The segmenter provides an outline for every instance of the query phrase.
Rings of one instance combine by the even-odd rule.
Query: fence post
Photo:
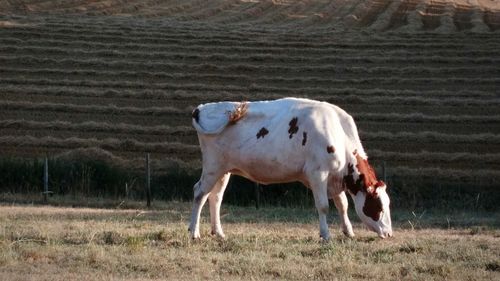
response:
[[[260,188],[259,183],[254,183],[255,191],[255,197],[256,205],[256,209],[259,209],[260,205]]]
[[[150,177],[150,155],[148,152],[146,155],[146,190],[147,202],[147,206],[148,208],[151,207],[151,196]]]
[[[49,194],[48,187],[48,159],[49,158],[45,157],[44,162],[44,190],[43,195],[44,199],[44,203],[47,203],[48,201],[48,192]]]

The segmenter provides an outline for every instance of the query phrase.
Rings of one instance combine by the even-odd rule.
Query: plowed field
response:
[[[356,118],[366,150],[377,167],[386,160],[390,173],[405,176],[429,175],[440,180],[492,184],[500,183],[500,5],[494,1],[359,1],[91,1],[87,0],[61,1],[28,0],[24,1],[0,1],[0,155],[20,157],[53,156],[80,148],[96,147],[128,160],[143,158],[144,152],[151,152],[154,159],[170,159],[196,168],[201,164],[195,131],[191,126],[190,112],[199,103],[223,100],[254,100],[293,96],[325,100],[343,107]]]

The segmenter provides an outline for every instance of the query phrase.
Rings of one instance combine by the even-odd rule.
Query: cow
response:
[[[390,202],[384,181],[378,180],[359,139],[357,128],[352,117],[339,107],[326,102],[297,98],[284,98],[279,100],[248,102],[219,102],[200,105],[192,111],[192,123],[197,132],[202,155],[202,172],[200,180],[193,186],[194,200],[189,230],[191,238],[196,239],[200,238],[199,224],[201,211],[205,202],[209,200],[212,235],[225,238],[220,219],[220,208],[224,192],[231,174],[239,175],[261,184],[281,183],[299,181],[312,191],[319,216],[320,237],[327,242],[330,238],[326,215],[329,209],[329,199],[333,199],[335,205],[339,213],[342,232],[349,237],[355,236],[347,214],[348,204],[346,192],[352,197],[357,214],[367,227],[383,238],[392,236],[392,230],[389,206]]]

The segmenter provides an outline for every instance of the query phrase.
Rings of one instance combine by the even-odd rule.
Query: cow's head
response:
[[[386,238],[392,236],[392,228],[390,212],[390,200],[386,191],[387,187],[385,183],[376,179],[375,172],[366,159],[364,159],[355,153],[357,165],[349,164],[348,169],[348,173],[344,178],[344,183],[354,202],[356,211],[361,220],[365,223],[369,229],[375,232],[382,238]]]

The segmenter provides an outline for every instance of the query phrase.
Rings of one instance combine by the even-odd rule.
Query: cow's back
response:
[[[232,125],[226,118],[227,125],[216,135],[207,135],[202,132],[198,131],[203,157],[224,159],[218,165],[225,165],[226,170],[248,177],[257,181],[266,183],[302,180],[304,170],[327,170],[339,173],[345,165],[345,134],[337,111],[330,104],[304,99],[287,98],[274,101],[254,102],[247,103],[245,115]],[[226,110],[231,107],[238,107],[237,103],[222,103],[219,108]],[[201,124],[205,124],[202,117],[211,115],[203,113],[205,107],[201,106],[199,115]],[[210,113],[214,115],[222,116],[222,112],[218,114]]]

